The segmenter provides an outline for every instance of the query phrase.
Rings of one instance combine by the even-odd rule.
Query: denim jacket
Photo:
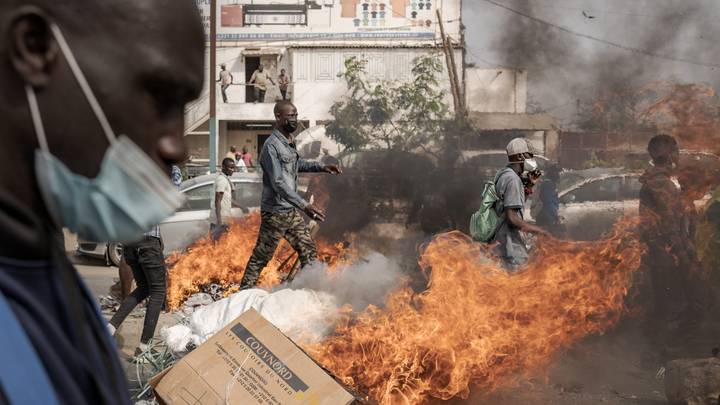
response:
[[[309,204],[297,193],[297,186],[298,172],[321,172],[324,166],[317,162],[300,159],[294,143],[290,143],[282,133],[276,129],[265,143],[262,149],[259,160],[263,173],[263,187],[261,205],[261,210],[265,212],[285,212],[296,208],[303,209]]]

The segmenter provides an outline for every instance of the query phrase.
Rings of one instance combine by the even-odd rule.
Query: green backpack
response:
[[[494,206],[499,203],[502,204],[496,192],[496,182],[502,171],[496,175],[494,180],[486,182],[483,190],[481,206],[471,217],[469,226],[470,234],[473,240],[486,243],[492,240],[499,226],[500,218],[497,214]]]

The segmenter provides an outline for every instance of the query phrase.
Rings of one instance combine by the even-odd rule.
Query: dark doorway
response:
[[[245,57],[246,72],[246,76],[245,83],[249,83],[246,86],[246,102],[250,103],[258,101],[256,99],[254,91],[255,87],[249,84],[251,79],[252,75],[259,66],[260,64],[260,57],[249,57]]]
[[[258,158],[259,158],[260,153],[262,150],[264,144],[271,135],[267,134],[267,135],[264,134],[260,135],[260,133],[257,137],[257,144],[258,150],[257,148]]]

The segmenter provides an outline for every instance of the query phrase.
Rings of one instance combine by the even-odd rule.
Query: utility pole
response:
[[[443,48],[446,58],[446,63],[452,91],[456,119],[461,122],[464,120],[464,104],[462,98],[462,93],[460,89],[452,46],[449,36],[446,36],[441,14],[440,9],[436,9],[436,13],[442,39],[443,43]]]
[[[210,41],[209,62],[210,67],[209,78],[209,150],[209,171],[215,174],[217,163],[217,149],[218,141],[216,111],[216,56],[216,41],[217,35],[216,30],[217,4],[217,0],[210,0],[210,22],[209,37]]]

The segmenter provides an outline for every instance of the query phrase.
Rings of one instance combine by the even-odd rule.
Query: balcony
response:
[[[274,102],[258,103],[250,103],[238,102],[234,103],[231,99],[229,103],[223,103],[220,98],[220,101],[217,106],[217,120],[234,121],[242,120],[259,121],[274,121],[274,115],[273,111],[275,103]]]

